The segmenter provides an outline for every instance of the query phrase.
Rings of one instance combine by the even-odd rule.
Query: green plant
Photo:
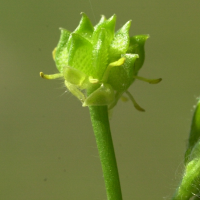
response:
[[[82,12],[82,18],[77,28],[72,33],[65,29],[61,29],[61,36],[58,44],[53,52],[53,56],[59,73],[51,75],[46,75],[41,72],[40,76],[46,79],[54,79],[59,78],[63,80],[69,91],[81,101],[83,107],[88,106],[90,111],[91,119],[101,162],[106,188],[108,200],[121,200],[122,198],[119,178],[112,140],[108,116],[108,110],[113,109],[120,98],[122,98],[125,92],[133,103],[137,110],[144,111],[136,102],[131,94],[127,91],[136,78],[153,84],[161,81],[161,79],[156,79],[152,80],[143,78],[137,76],[138,72],[143,65],[145,56],[144,47],[146,41],[149,36],[147,35],[139,35],[131,37],[129,36],[129,32],[131,21],[129,21],[120,29],[115,33],[116,14],[107,20],[103,15],[98,24],[93,27],[88,17]]]

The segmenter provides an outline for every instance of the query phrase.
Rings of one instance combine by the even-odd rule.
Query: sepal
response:
[[[121,55],[126,53],[129,47],[130,40],[129,31],[131,25],[131,21],[128,21],[123,27],[116,32],[112,42],[110,46],[109,53],[109,55],[111,55],[109,62],[113,62],[115,60],[119,59],[119,58]]]
[[[108,37],[106,29],[103,28],[99,30],[98,39],[93,42],[92,59],[93,72],[91,75],[98,79],[101,79],[103,75],[104,71],[105,71],[108,64],[108,52],[109,44],[107,39],[106,38]]]
[[[98,36],[101,31],[101,29],[105,29],[107,31],[107,35],[106,40],[108,40],[109,45],[113,39],[115,30],[116,19],[116,15],[114,15],[111,17],[107,20],[106,21],[103,17],[103,20],[99,20],[101,21],[94,27],[94,30],[92,38],[93,43],[96,43],[98,39]]]
[[[67,45],[68,57],[68,61],[67,66],[69,66],[77,69],[88,75],[90,75],[91,74],[93,70],[91,66],[92,47],[92,44],[86,39],[80,35],[76,33],[72,33],[70,36],[69,41]]]
[[[123,92],[128,89],[128,88],[134,80],[133,76],[135,75],[134,66],[134,64],[139,57],[138,54],[124,54],[121,56],[125,58],[125,60],[124,64],[118,67],[113,67],[110,71],[110,73],[108,79],[108,83],[116,90],[120,92]]]
[[[85,13],[82,12],[81,14],[82,16],[81,20],[78,26],[75,30],[74,33],[76,33],[82,36],[83,37],[87,38],[88,40],[92,40],[91,39],[94,29],[91,23],[91,22]]]
[[[67,43],[71,33],[65,29],[61,28],[60,27],[61,33],[61,34],[59,42],[56,48],[55,47],[54,55],[55,57],[54,58],[56,65],[57,68],[59,72],[62,72],[63,67],[67,65],[68,54],[67,49]]]
[[[83,106],[83,107],[88,106],[102,106],[107,105],[113,102],[114,101],[114,97],[115,97],[114,91],[111,85],[102,83],[100,87],[87,97],[88,98],[84,101]]]
[[[127,51],[127,53],[136,54],[140,55],[139,56],[139,58],[136,62],[134,66],[134,69],[137,73],[142,66],[144,62],[145,57],[145,53],[144,46],[146,41],[149,37],[149,35],[137,35],[130,38],[130,43],[129,47]]]

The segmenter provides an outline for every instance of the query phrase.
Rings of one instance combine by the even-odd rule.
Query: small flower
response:
[[[134,81],[136,79],[141,79],[150,83],[157,83],[161,81],[161,79],[151,80],[145,79],[137,76],[139,69],[143,66],[145,54],[144,51],[144,45],[149,36],[147,35],[139,35],[131,37],[129,36],[129,32],[131,21],[129,21],[120,29],[115,33],[116,14],[107,20],[103,15],[98,24],[93,27],[88,17],[82,12],[82,18],[77,28],[72,33],[65,29],[61,28],[61,34],[59,42],[53,52],[53,56],[59,73],[51,75],[44,75],[41,71],[40,76],[47,79],[53,79],[62,77],[68,90],[81,101],[83,106],[100,106],[107,105],[109,109],[113,108],[125,92],[132,101],[135,107],[139,110],[144,111],[135,101],[131,94],[127,90]]]

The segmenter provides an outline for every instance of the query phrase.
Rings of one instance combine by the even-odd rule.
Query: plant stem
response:
[[[89,107],[91,119],[94,132],[98,149],[102,168],[105,183],[107,195],[107,200],[122,200],[122,197],[120,184],[117,166],[114,150],[112,139],[109,122],[108,115],[107,106],[91,106]]]

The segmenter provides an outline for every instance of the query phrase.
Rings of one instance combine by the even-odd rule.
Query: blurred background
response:
[[[51,53],[58,42],[60,34],[59,27],[73,31],[79,23],[81,17],[80,12],[86,12],[94,25],[98,22],[102,14],[109,17],[115,13],[117,17],[116,30],[132,18],[132,26],[129,35],[144,34],[151,34],[146,43],[146,58],[144,66],[138,75],[149,78],[163,78],[162,82],[157,85],[152,85],[137,80],[129,89],[141,107],[145,108],[146,112],[142,113],[136,110],[130,101],[126,103],[119,102],[113,113],[111,124],[113,138],[119,170],[124,200],[141,199],[150,199],[157,200],[170,198],[178,184],[183,171],[183,158],[186,146],[194,106],[200,93],[200,44],[199,40],[200,30],[200,1],[196,0],[169,1],[149,0],[132,1],[128,0],[83,0],[28,0],[8,0],[0,2],[0,89],[1,93],[0,104],[0,200],[80,200],[84,199],[93,200],[106,200],[106,196],[100,163],[90,120],[88,108],[82,108],[81,103],[67,91],[62,81],[56,80],[47,81],[39,77],[39,71],[49,74],[57,72]]]

